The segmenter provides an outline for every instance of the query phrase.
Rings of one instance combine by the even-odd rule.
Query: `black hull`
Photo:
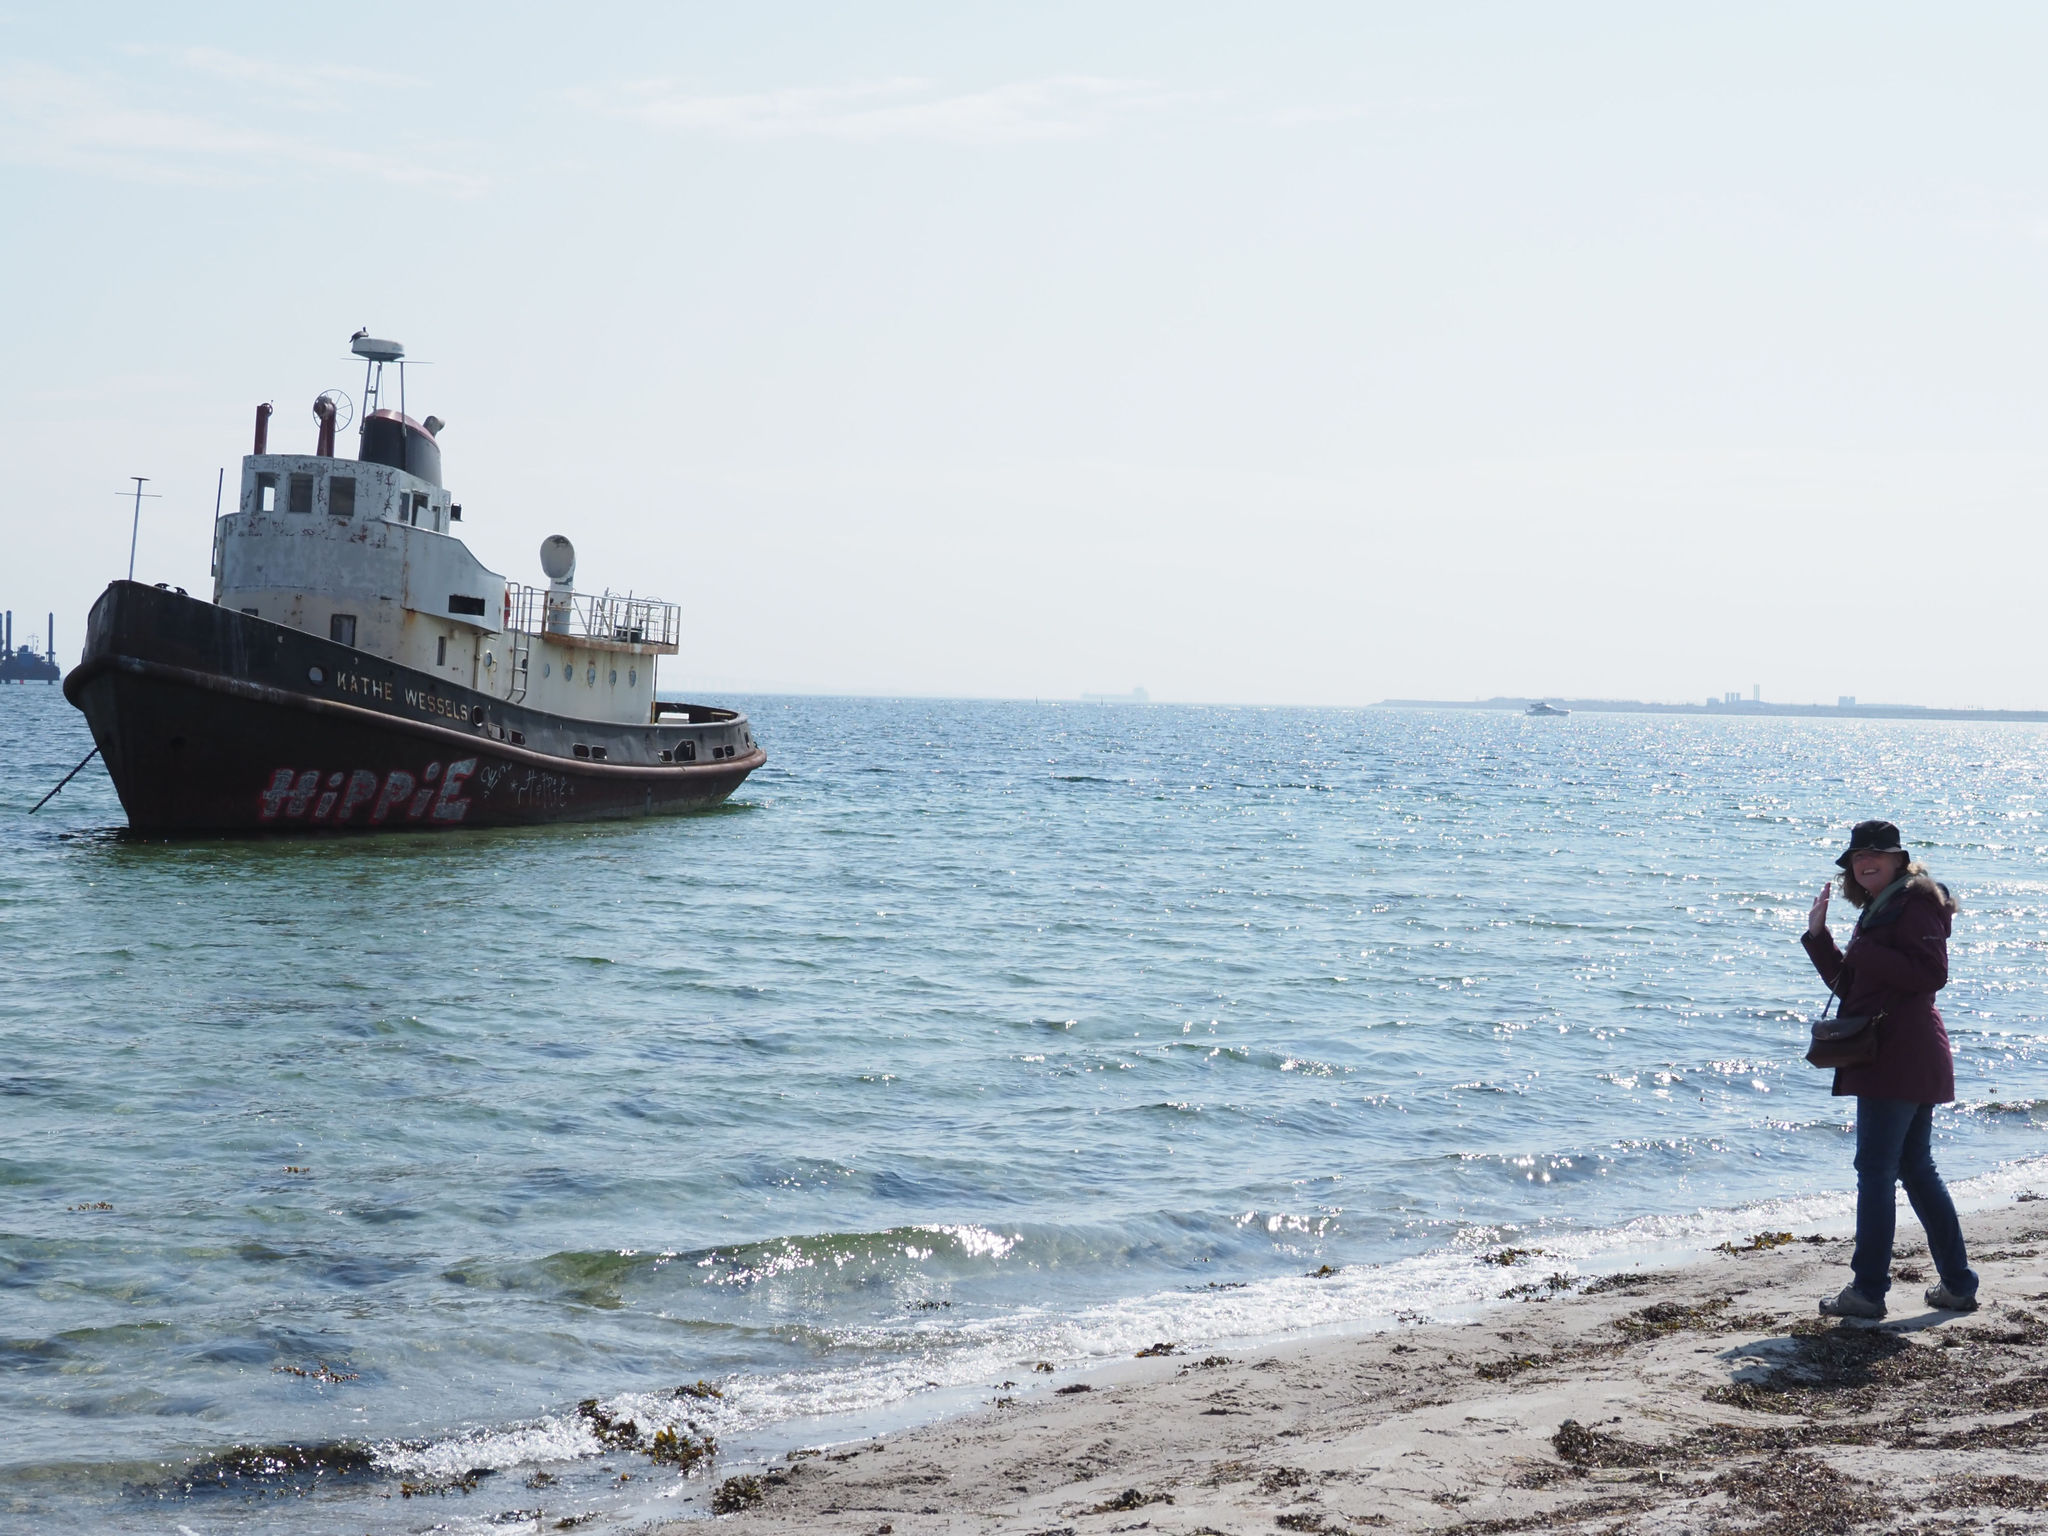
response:
[[[740,714],[702,706],[647,725],[580,721],[524,708],[320,638],[163,589],[116,581],[92,609],[83,661],[64,681],[66,696],[86,717],[134,831],[148,834],[432,830],[596,820],[686,812],[720,804],[766,759]]]

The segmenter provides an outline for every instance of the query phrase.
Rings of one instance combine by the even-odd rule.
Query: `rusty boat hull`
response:
[[[645,725],[580,720],[519,706],[351,647],[162,588],[118,580],[95,602],[80,665],[63,680],[66,697],[85,714],[133,831],[144,834],[434,831],[638,817],[702,810],[725,801],[765,759],[743,714],[707,706],[667,705]]]

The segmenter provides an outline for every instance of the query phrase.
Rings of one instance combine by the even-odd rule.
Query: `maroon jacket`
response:
[[[1948,982],[1947,945],[1955,904],[1945,888],[1925,875],[1916,875],[1885,907],[1859,925],[1844,955],[1829,932],[1803,934],[1801,941],[1823,980],[1835,986],[1840,1014],[1850,1016],[1883,1013],[1876,1060],[1869,1065],[1837,1068],[1832,1093],[1930,1103],[1951,1102],[1955,1097],[1952,1051],[1933,995]]]

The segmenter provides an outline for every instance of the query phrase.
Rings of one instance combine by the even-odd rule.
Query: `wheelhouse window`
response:
[[[330,639],[343,645],[354,646],[356,642],[356,633],[357,619],[355,615],[336,613],[330,617]]]
[[[313,476],[309,473],[294,473],[289,476],[289,488],[288,511],[294,514],[310,514],[313,509]]]
[[[438,636],[437,641],[437,665],[443,666],[447,665],[447,636]]]
[[[256,510],[262,512],[274,512],[276,507],[277,477],[275,473],[263,472],[256,476]]]
[[[334,517],[349,518],[354,516],[356,480],[350,476],[330,476],[328,484],[329,510]]]

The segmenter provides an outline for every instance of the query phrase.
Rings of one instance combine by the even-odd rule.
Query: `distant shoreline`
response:
[[[2048,722],[2048,710],[1948,709],[1906,704],[1866,704],[1842,705],[1771,703],[1748,700],[1695,704],[1603,699],[1531,698],[1501,696],[1483,700],[1386,699],[1371,707],[1522,711],[1538,701],[1575,712],[1661,714],[1706,716],[2005,722]]]

